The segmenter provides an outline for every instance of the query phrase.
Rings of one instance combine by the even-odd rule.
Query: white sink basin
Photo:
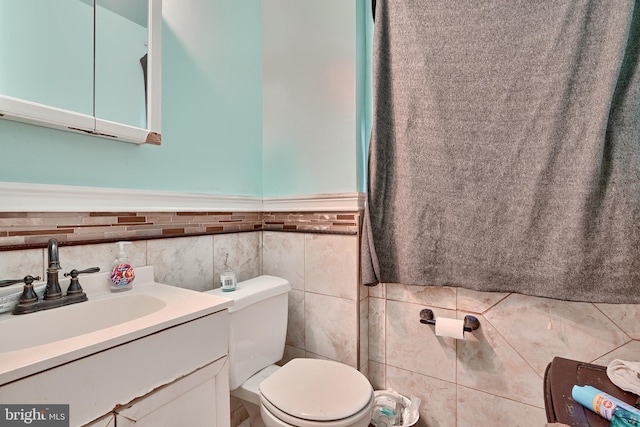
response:
[[[139,294],[123,294],[110,298],[98,299],[25,315],[17,315],[0,323],[0,353],[26,349],[87,334],[128,322],[158,311],[168,304],[164,301],[151,295]]]
[[[5,313],[0,315],[0,386],[16,380],[51,368],[155,333],[160,331],[225,309],[232,305],[231,300],[182,288],[154,283],[152,267],[137,268],[133,290],[119,293],[110,293],[106,273],[81,276],[81,284],[88,296],[88,301],[28,314],[16,315]],[[62,290],[66,289],[66,281],[60,280]]]

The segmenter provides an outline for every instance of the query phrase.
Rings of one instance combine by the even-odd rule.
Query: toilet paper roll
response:
[[[438,317],[435,323],[435,332],[437,336],[448,337],[459,339],[464,339],[464,321],[457,319]]]

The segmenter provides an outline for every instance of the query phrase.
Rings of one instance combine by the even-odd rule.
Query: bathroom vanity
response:
[[[153,267],[137,268],[133,291],[113,294],[109,292],[106,273],[80,277],[90,301],[41,312],[23,315],[0,314],[0,337],[14,337],[0,342],[0,401],[4,404],[69,404],[69,425],[110,426],[155,426],[162,425],[229,426],[228,333],[228,308],[232,303],[228,299],[153,282]]]

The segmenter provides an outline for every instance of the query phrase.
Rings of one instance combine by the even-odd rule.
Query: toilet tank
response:
[[[285,345],[288,311],[288,292],[292,288],[287,280],[273,276],[263,275],[237,284],[237,290],[230,292],[224,292],[219,288],[206,292],[234,300],[234,305],[229,308],[229,369],[230,389],[234,390],[255,373],[282,359]]]

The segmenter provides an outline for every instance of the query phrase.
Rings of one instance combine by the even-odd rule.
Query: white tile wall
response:
[[[361,313],[365,313],[366,301],[361,303],[359,297],[357,256],[358,252],[358,237],[351,235],[337,235],[264,231],[263,236],[263,273],[275,275],[285,278],[291,282],[293,288],[289,296],[289,321],[285,361],[294,357],[317,357],[335,360],[357,367],[366,362],[366,340],[360,340]],[[363,353],[363,347],[365,352],[362,358],[358,359],[359,354]]]
[[[154,267],[155,281],[198,291],[212,289],[214,284],[214,271],[213,240],[212,236],[200,236],[198,237],[183,237],[179,238],[151,240],[147,241],[148,258],[146,262]]]
[[[543,375],[546,366],[555,355],[605,365],[615,358],[638,360],[640,341],[632,339],[640,333],[637,320],[640,307],[635,305],[592,304],[562,301],[512,294],[481,292],[450,288],[410,287],[396,284],[386,284],[369,289],[369,376],[375,388],[393,388],[408,396],[414,394],[422,399],[420,426],[492,427],[502,425],[525,427],[541,427],[546,421],[543,397]],[[433,308],[434,314],[461,319],[467,314],[478,316],[482,327],[472,333],[465,333],[465,341],[434,337],[434,326],[419,325],[419,310],[424,307]]]
[[[135,265],[154,265],[157,281],[197,290],[212,289],[222,266],[224,248],[229,249],[229,260],[241,281],[263,273],[285,277],[295,289],[290,293],[289,327],[284,361],[296,357],[330,358],[358,367],[367,373],[375,389],[393,388],[408,396],[415,395],[422,398],[420,426],[461,427],[493,427],[498,425],[541,427],[545,422],[542,385],[544,367],[556,355],[605,365],[615,358],[637,360],[640,353],[640,305],[575,303],[512,294],[476,292],[463,289],[382,284],[371,288],[358,286],[358,236],[264,231],[139,241],[127,250]],[[434,326],[419,324],[419,310],[431,307],[436,315],[460,318],[471,312],[480,319],[482,327],[461,341],[434,336]],[[46,249],[0,252],[0,279],[22,277],[27,274],[45,274]],[[109,267],[115,254],[113,244],[61,247],[60,256],[63,268]]]
[[[44,259],[46,250],[42,249],[31,249],[27,250],[0,252],[0,280],[19,279],[28,275],[44,277],[45,272]]]
[[[358,300],[358,240],[357,236],[316,234],[305,234],[305,292],[334,296],[341,299]]]

